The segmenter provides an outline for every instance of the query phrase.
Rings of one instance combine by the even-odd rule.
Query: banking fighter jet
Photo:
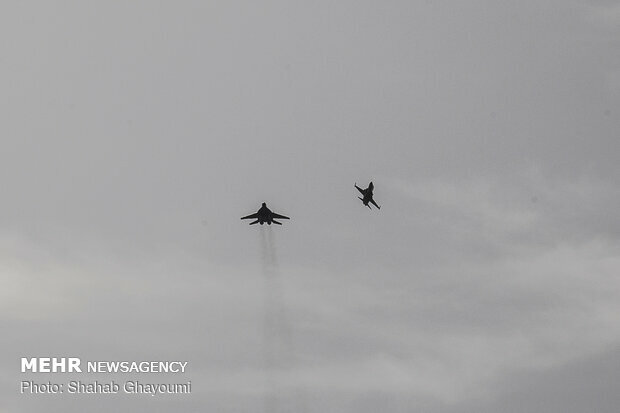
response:
[[[363,197],[358,197],[363,203],[366,206],[370,209],[371,209],[370,205],[367,204],[371,203],[378,209],[380,209],[380,206],[374,201],[373,196],[373,192],[374,186],[372,182],[370,182],[367,188],[363,189],[359,187],[355,184],[355,188],[361,193]]]

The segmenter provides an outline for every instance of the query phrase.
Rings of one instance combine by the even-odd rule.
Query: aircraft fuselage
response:
[[[266,223],[271,226],[271,218],[272,212],[267,206],[263,204],[259,210],[257,212],[257,218],[259,222],[260,226]]]

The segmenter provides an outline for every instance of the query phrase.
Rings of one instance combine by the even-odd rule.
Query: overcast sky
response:
[[[620,2],[608,0],[440,1],[357,1],[331,2],[267,1],[97,2],[4,2],[0,8],[0,141],[0,326],[0,412],[166,411],[217,412],[297,411],[308,412],[616,412],[620,401],[620,168]],[[20,356],[77,356],[92,360],[188,360],[188,373],[177,381],[193,380],[191,396],[22,396],[18,388]],[[249,226],[238,218],[256,211],[262,202],[292,219],[279,228]],[[352,184],[367,185],[372,179],[380,211],[364,208]],[[153,374],[144,381],[178,380]]]

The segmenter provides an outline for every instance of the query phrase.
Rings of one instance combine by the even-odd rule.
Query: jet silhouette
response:
[[[262,225],[266,222],[269,226],[273,223],[279,225],[283,225],[275,219],[289,219],[291,218],[281,215],[272,212],[263,201],[261,208],[255,213],[241,218],[242,220],[247,219],[256,219],[252,222],[249,224],[251,225],[259,223]]]
[[[364,196],[362,197],[358,197],[363,203],[366,206],[370,209],[371,209],[370,205],[367,204],[371,203],[378,209],[380,209],[380,206],[376,204],[376,203],[373,198],[373,192],[374,186],[372,182],[370,182],[367,189],[363,189],[359,187],[355,184],[355,188]]]

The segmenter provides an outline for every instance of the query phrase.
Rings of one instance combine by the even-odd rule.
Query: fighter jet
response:
[[[367,204],[372,203],[376,208],[380,209],[380,206],[376,204],[376,203],[373,199],[373,192],[374,186],[372,182],[370,182],[367,189],[363,189],[359,187],[355,184],[355,188],[364,196],[362,197],[358,197],[363,203],[366,206],[370,209],[371,209],[370,205]]]
[[[291,218],[281,215],[272,212],[263,201],[261,208],[255,213],[241,218],[242,220],[247,219],[256,219],[252,222],[249,224],[251,225],[259,223],[262,225],[266,222],[269,226],[273,223],[279,225],[283,225],[275,219],[289,219]]]

